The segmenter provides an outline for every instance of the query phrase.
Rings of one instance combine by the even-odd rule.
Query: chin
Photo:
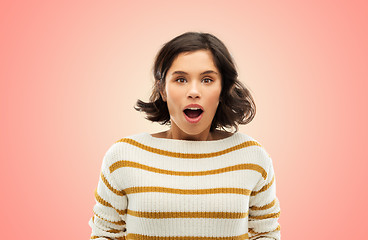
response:
[[[200,128],[202,129],[197,128],[193,127],[195,128],[187,129],[182,129],[183,132],[188,135],[192,135],[195,136],[200,134],[204,132],[205,130],[206,132],[206,128]]]

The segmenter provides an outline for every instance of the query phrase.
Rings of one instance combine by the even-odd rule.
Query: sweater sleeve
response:
[[[104,156],[99,179],[97,187],[94,194],[96,203],[93,208],[93,216],[89,219],[89,224],[92,229],[92,231],[90,239],[105,240],[125,240],[126,224],[124,220],[126,219],[127,199],[125,192],[120,190],[114,182],[114,179],[109,170],[110,162],[112,154],[109,152]]]
[[[276,240],[280,240],[280,226],[278,221],[280,214],[280,206],[279,201],[276,195],[276,181],[273,167],[271,158],[266,158],[269,160],[268,165],[267,175],[266,179],[262,178],[260,180],[256,186],[253,190],[251,194],[249,205],[249,219],[248,223],[249,233],[249,239]]]

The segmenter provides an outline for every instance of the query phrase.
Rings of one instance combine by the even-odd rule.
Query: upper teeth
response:
[[[199,110],[201,108],[188,108],[186,109],[193,110]]]

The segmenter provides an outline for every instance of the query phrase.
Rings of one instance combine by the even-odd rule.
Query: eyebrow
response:
[[[218,73],[212,70],[208,70],[204,72],[199,75],[211,74],[210,73],[218,74]],[[172,73],[172,75],[176,74],[180,74],[187,75],[189,74],[183,71],[176,71]]]

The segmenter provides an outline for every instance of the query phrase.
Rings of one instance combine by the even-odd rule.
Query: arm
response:
[[[93,208],[93,215],[89,222],[90,227],[92,228],[91,239],[104,240],[108,239],[111,240],[125,240],[126,222],[122,219],[126,219],[127,199],[125,192],[118,189],[109,170],[109,154],[105,154],[101,168],[101,172],[97,187],[95,191],[95,197],[96,203]]]
[[[280,214],[280,206],[279,201],[276,195],[276,182],[271,158],[269,158],[269,165],[266,179],[261,178],[259,182],[252,192],[250,197],[249,208],[249,219],[248,223],[249,233],[249,239],[276,240],[280,240],[280,226],[278,221]]]

